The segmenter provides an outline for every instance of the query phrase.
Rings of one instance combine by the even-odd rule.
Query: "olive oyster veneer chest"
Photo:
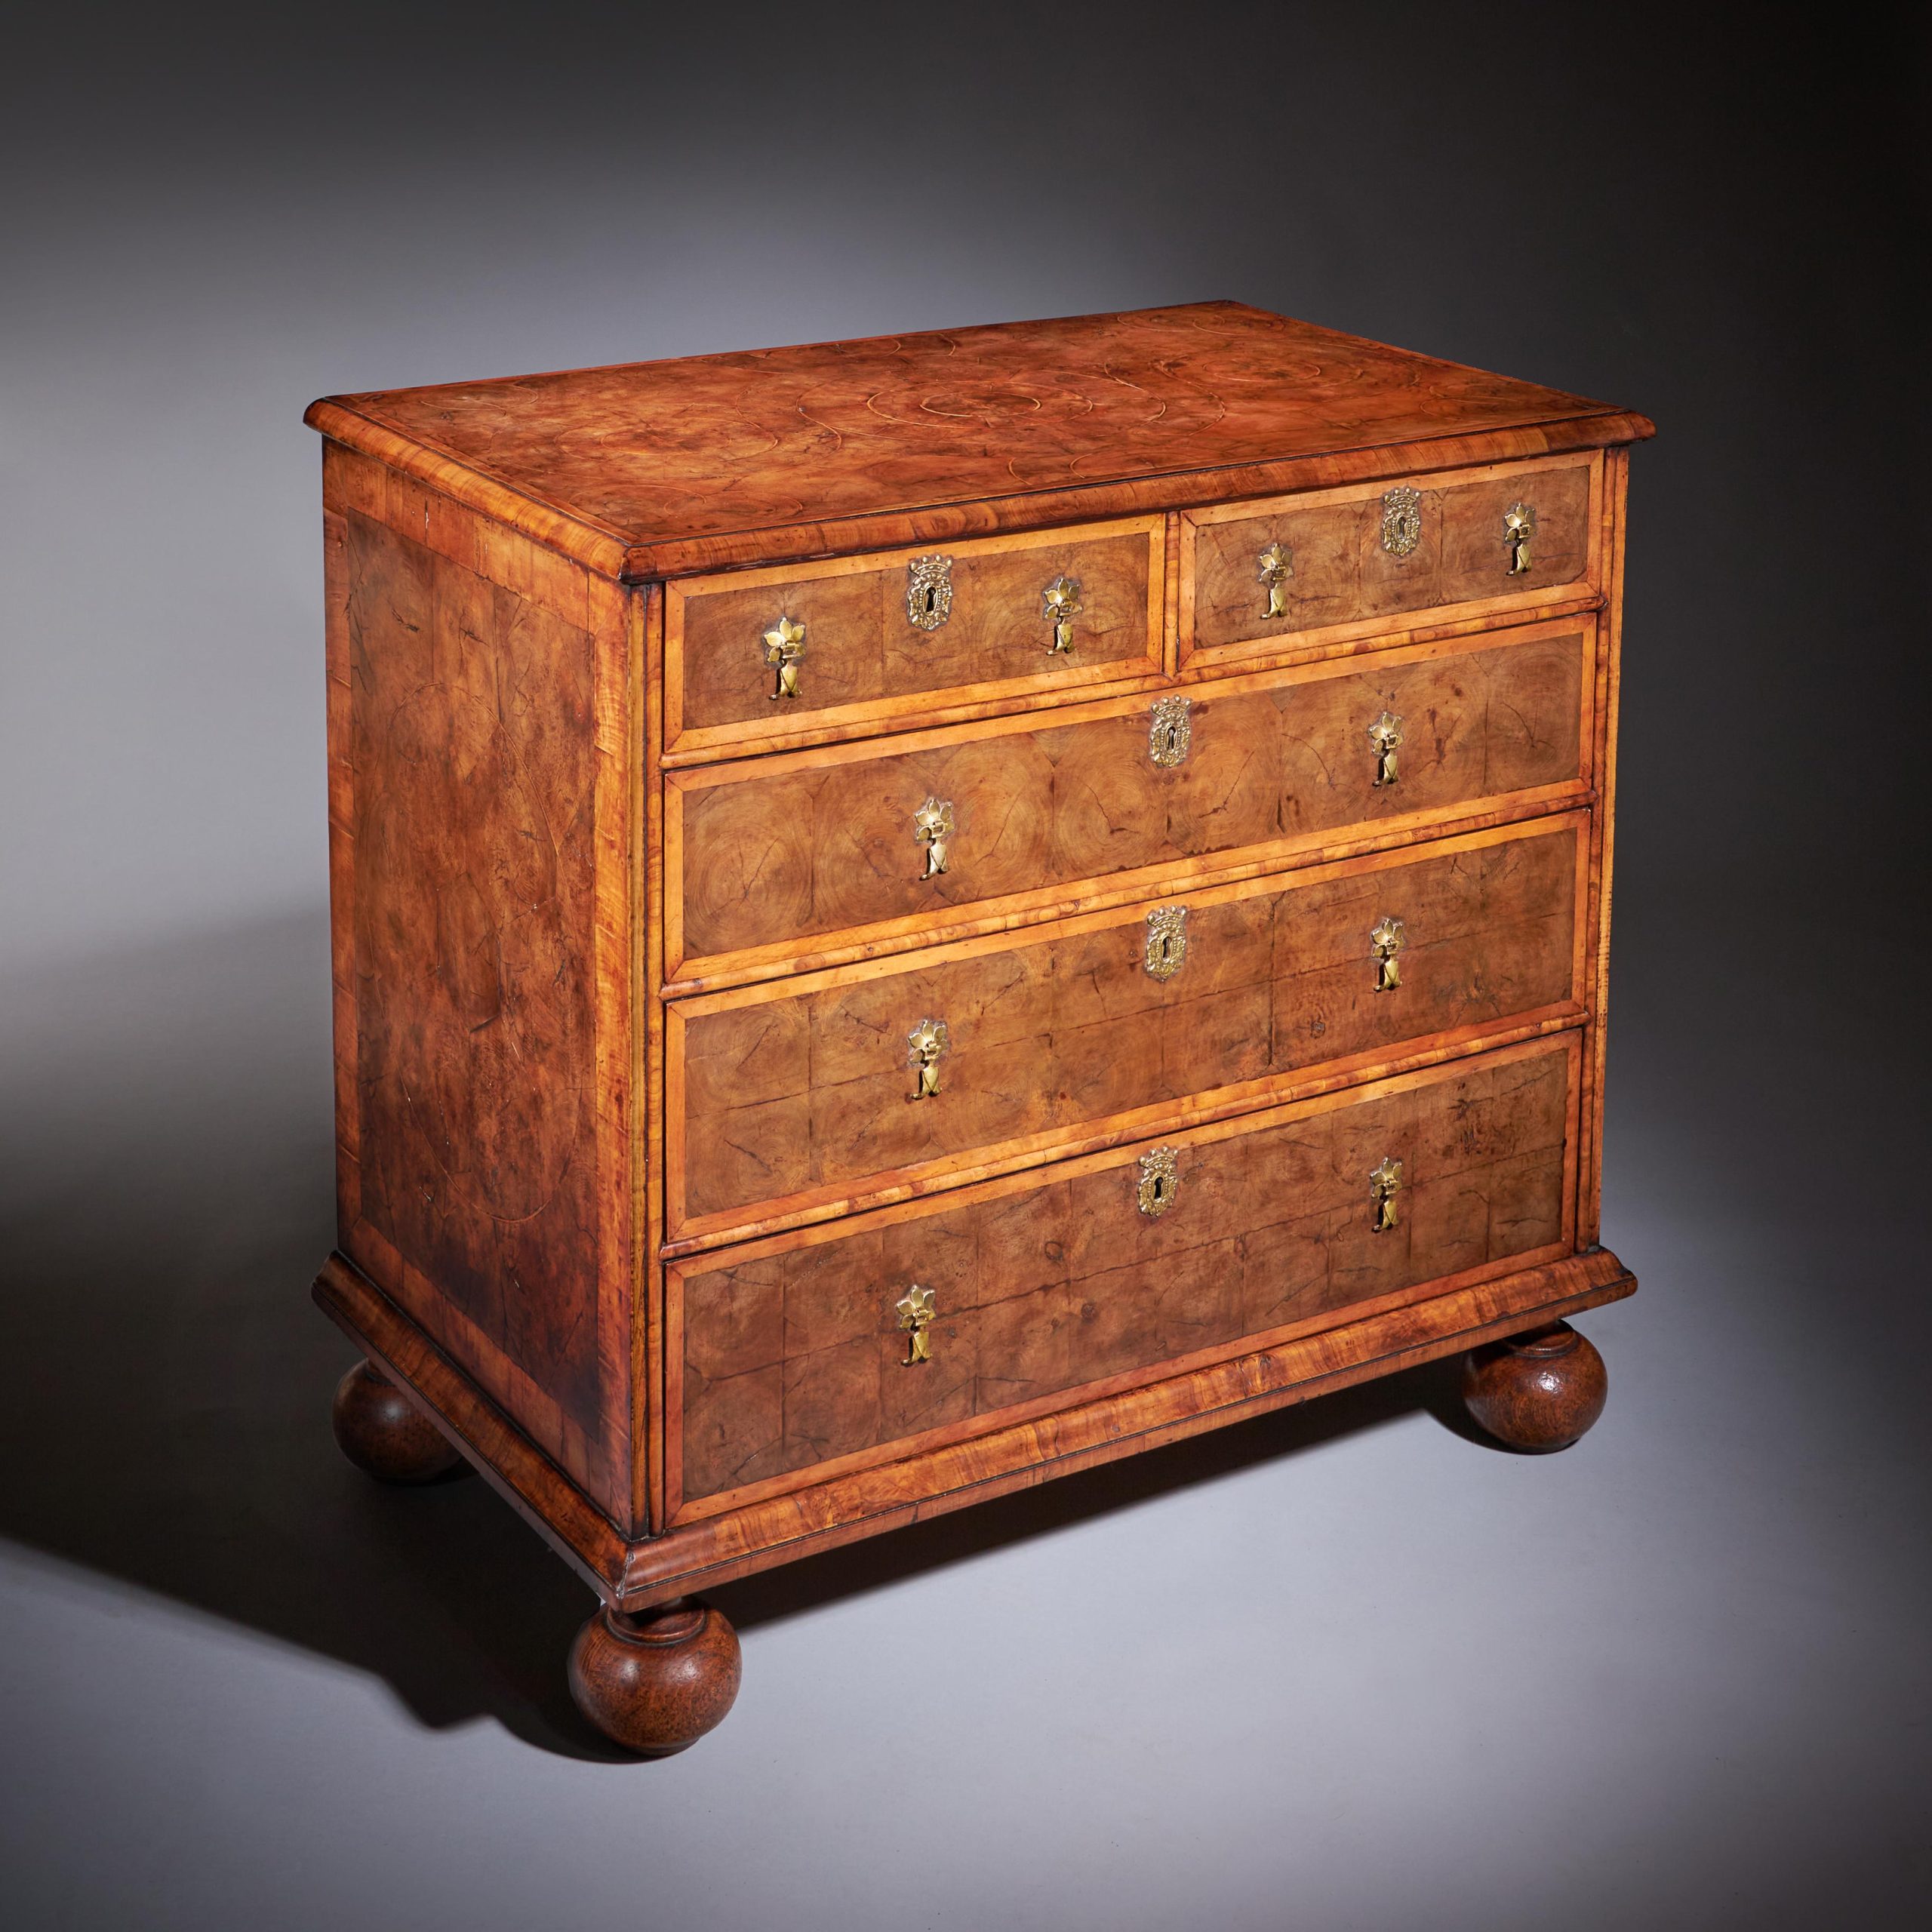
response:
[[[737,1688],[736,1637],[694,1591],[801,1555],[1456,1350],[1476,1417],[1514,1444],[1563,1447],[1601,1407],[1601,1360],[1561,1318],[1635,1286],[1597,1237],[1604,1003],[1626,462],[1641,416],[1233,305],[1215,303],[330,398],[309,411],[324,445],[340,1233],[317,1294],[368,1357],[337,1392],[339,1439],[374,1474],[421,1479],[466,1457],[491,1478],[601,1595],[571,1660],[578,1702],[614,1738],[648,1752],[685,1745],[721,1718]]]

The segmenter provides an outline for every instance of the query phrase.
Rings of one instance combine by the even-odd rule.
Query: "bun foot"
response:
[[[571,1651],[568,1678],[574,1701],[587,1719],[612,1740],[642,1755],[662,1758],[685,1749],[721,1721],[736,1699],[742,1671],[737,1635],[724,1615],[697,1598],[679,1598],[632,1616],[601,1606],[582,1629]]]
[[[1465,1358],[1461,1392],[1469,1414],[1483,1429],[1509,1447],[1536,1453],[1558,1451],[1572,1445],[1598,1420],[1606,1403],[1607,1379],[1603,1358],[1590,1341],[1560,1321],[1472,1350]]]
[[[390,1380],[366,1360],[350,1370],[339,1383],[334,1398],[332,1417],[337,1442],[346,1458],[363,1472],[389,1483],[426,1483],[460,1465],[463,1460],[443,1436]]]

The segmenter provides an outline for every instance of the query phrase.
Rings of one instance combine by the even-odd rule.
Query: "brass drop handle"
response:
[[[1291,550],[1277,540],[1260,552],[1257,560],[1257,579],[1267,591],[1267,605],[1263,614],[1264,619],[1276,619],[1288,615],[1285,600],[1285,583],[1294,574]]]
[[[1376,971],[1374,991],[1378,993],[1396,990],[1401,985],[1398,955],[1406,943],[1405,924],[1400,918],[1384,915],[1373,928],[1370,936],[1372,955]]]
[[[1385,709],[1368,728],[1367,734],[1377,760],[1374,783],[1376,787],[1394,786],[1398,780],[1396,752],[1404,741],[1403,718]]]
[[[1047,649],[1050,655],[1070,652],[1074,648],[1073,620],[1082,610],[1082,592],[1080,580],[1062,574],[1042,592],[1042,617],[1052,625],[1052,635]]]
[[[1534,507],[1521,501],[1512,505],[1504,513],[1504,542],[1509,558],[1506,574],[1512,575],[1527,573],[1532,567],[1529,544],[1536,529],[1537,520]]]
[[[952,803],[930,795],[914,814],[915,838],[925,849],[925,865],[921,877],[928,879],[945,873],[948,869],[948,843],[955,829]]]
[[[1371,1231],[1378,1233],[1394,1229],[1398,1225],[1396,1197],[1403,1180],[1403,1164],[1400,1160],[1386,1156],[1371,1173],[1372,1212]]]
[[[761,640],[765,663],[775,672],[774,688],[768,695],[771,702],[799,697],[798,661],[805,653],[805,626],[792,620],[788,615],[781,615],[776,626],[764,633]]]
[[[909,1063],[916,1070],[916,1083],[910,1099],[915,1102],[938,1096],[939,1090],[939,1059],[949,1050],[949,1034],[946,1022],[924,1018],[907,1035]]]
[[[1163,1145],[1149,1150],[1139,1158],[1136,1200],[1140,1213],[1151,1218],[1160,1217],[1173,1205],[1178,1192],[1177,1149]]]
[[[899,1365],[909,1367],[930,1361],[929,1331],[936,1315],[934,1291],[929,1287],[914,1284],[895,1305],[898,1327],[909,1334],[909,1351]]]

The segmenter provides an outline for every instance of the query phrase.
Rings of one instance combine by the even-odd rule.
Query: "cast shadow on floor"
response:
[[[0,1250],[8,1278],[0,1433],[10,1480],[0,1491],[0,1537],[383,1678],[420,1723],[441,1728],[491,1717],[533,1746],[585,1758],[608,1755],[568,1701],[563,1660],[592,1601],[583,1586],[484,1483],[459,1479],[411,1491],[371,1483],[342,1460],[328,1424],[331,1390],[354,1356],[306,1292],[330,1240],[331,1134],[325,929],[315,912],[82,966],[10,995],[3,1038],[8,1102],[0,1127]],[[1455,1393],[1454,1358],[803,1560],[716,1591],[718,1604],[744,1631],[1426,1410],[1476,1440]]]
[[[8,1254],[31,1259],[36,1303],[24,1340],[30,1365],[2,1424],[12,1476],[0,1497],[0,1537],[382,1678],[420,1722],[437,1729],[491,1717],[532,1746],[584,1759],[613,1755],[577,1715],[565,1688],[566,1651],[593,1602],[586,1588],[487,1484],[465,1475],[411,1489],[372,1482],[340,1457],[328,1425],[330,1392],[354,1355],[304,1292],[315,1257],[263,1230],[247,1266],[230,1272],[173,1251],[71,1241],[78,1200],[36,1226],[12,1219],[0,1231]],[[744,1631],[1389,1422],[1426,1406],[1462,1428],[1451,1361],[1413,1371],[813,1557],[716,1590],[712,1600]],[[269,1222],[276,1204],[256,1197]]]

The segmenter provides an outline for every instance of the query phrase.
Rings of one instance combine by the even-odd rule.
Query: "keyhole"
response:
[[[925,589],[924,605],[925,614],[931,615],[934,613],[937,605],[936,590],[930,586]]]

